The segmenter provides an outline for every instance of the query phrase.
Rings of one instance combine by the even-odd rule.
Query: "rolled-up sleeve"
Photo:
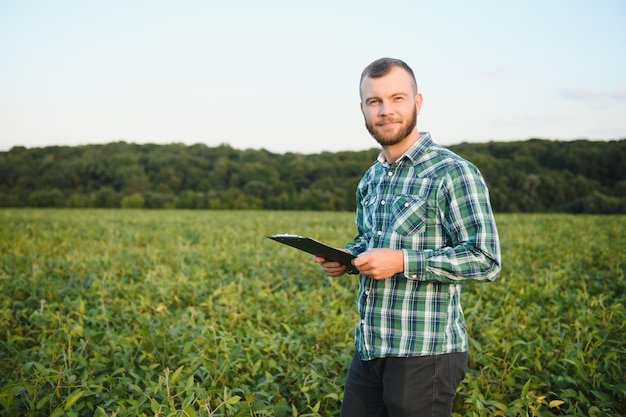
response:
[[[405,275],[408,279],[454,283],[477,281],[494,281],[501,268],[501,258],[499,238],[494,215],[490,202],[488,189],[482,176],[476,167],[469,163],[455,164],[448,170],[437,188],[436,204],[438,216],[441,220],[438,233],[445,235],[446,245],[437,248],[422,250],[404,249]]]

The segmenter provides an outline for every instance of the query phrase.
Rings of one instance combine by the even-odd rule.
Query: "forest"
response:
[[[239,150],[225,144],[213,147],[202,144],[134,144],[121,141],[107,144],[76,146],[53,146],[38,148],[15,147],[0,153],[0,207],[28,207],[186,209],[223,209],[350,211],[355,210],[355,188],[363,173],[375,160],[379,152],[378,148],[362,151],[324,152],[316,154],[274,153],[261,149]],[[492,204],[496,212],[549,212],[603,214],[626,213],[626,139],[606,141],[529,139],[513,142],[463,143],[448,147],[475,164],[482,172],[490,190]]]

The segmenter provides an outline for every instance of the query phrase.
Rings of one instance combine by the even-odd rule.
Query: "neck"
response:
[[[383,154],[388,164],[392,164],[398,160],[409,148],[419,140],[420,136],[416,127],[410,135],[406,137],[401,141],[393,145],[385,146],[382,147]]]

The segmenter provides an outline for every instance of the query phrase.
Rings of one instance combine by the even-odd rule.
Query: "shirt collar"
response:
[[[432,137],[429,132],[420,132],[420,138],[396,161],[400,161],[404,159],[408,159],[414,164],[419,160],[422,155],[433,143]],[[384,156],[384,153],[381,151],[378,156],[377,160],[384,166],[389,166]]]

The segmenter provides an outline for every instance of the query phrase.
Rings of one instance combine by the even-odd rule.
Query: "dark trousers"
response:
[[[464,378],[467,367],[468,356],[467,352],[429,356],[405,358],[394,357],[362,361],[357,353],[353,357],[345,384],[344,396],[341,411],[341,417],[450,417],[457,387]]]

